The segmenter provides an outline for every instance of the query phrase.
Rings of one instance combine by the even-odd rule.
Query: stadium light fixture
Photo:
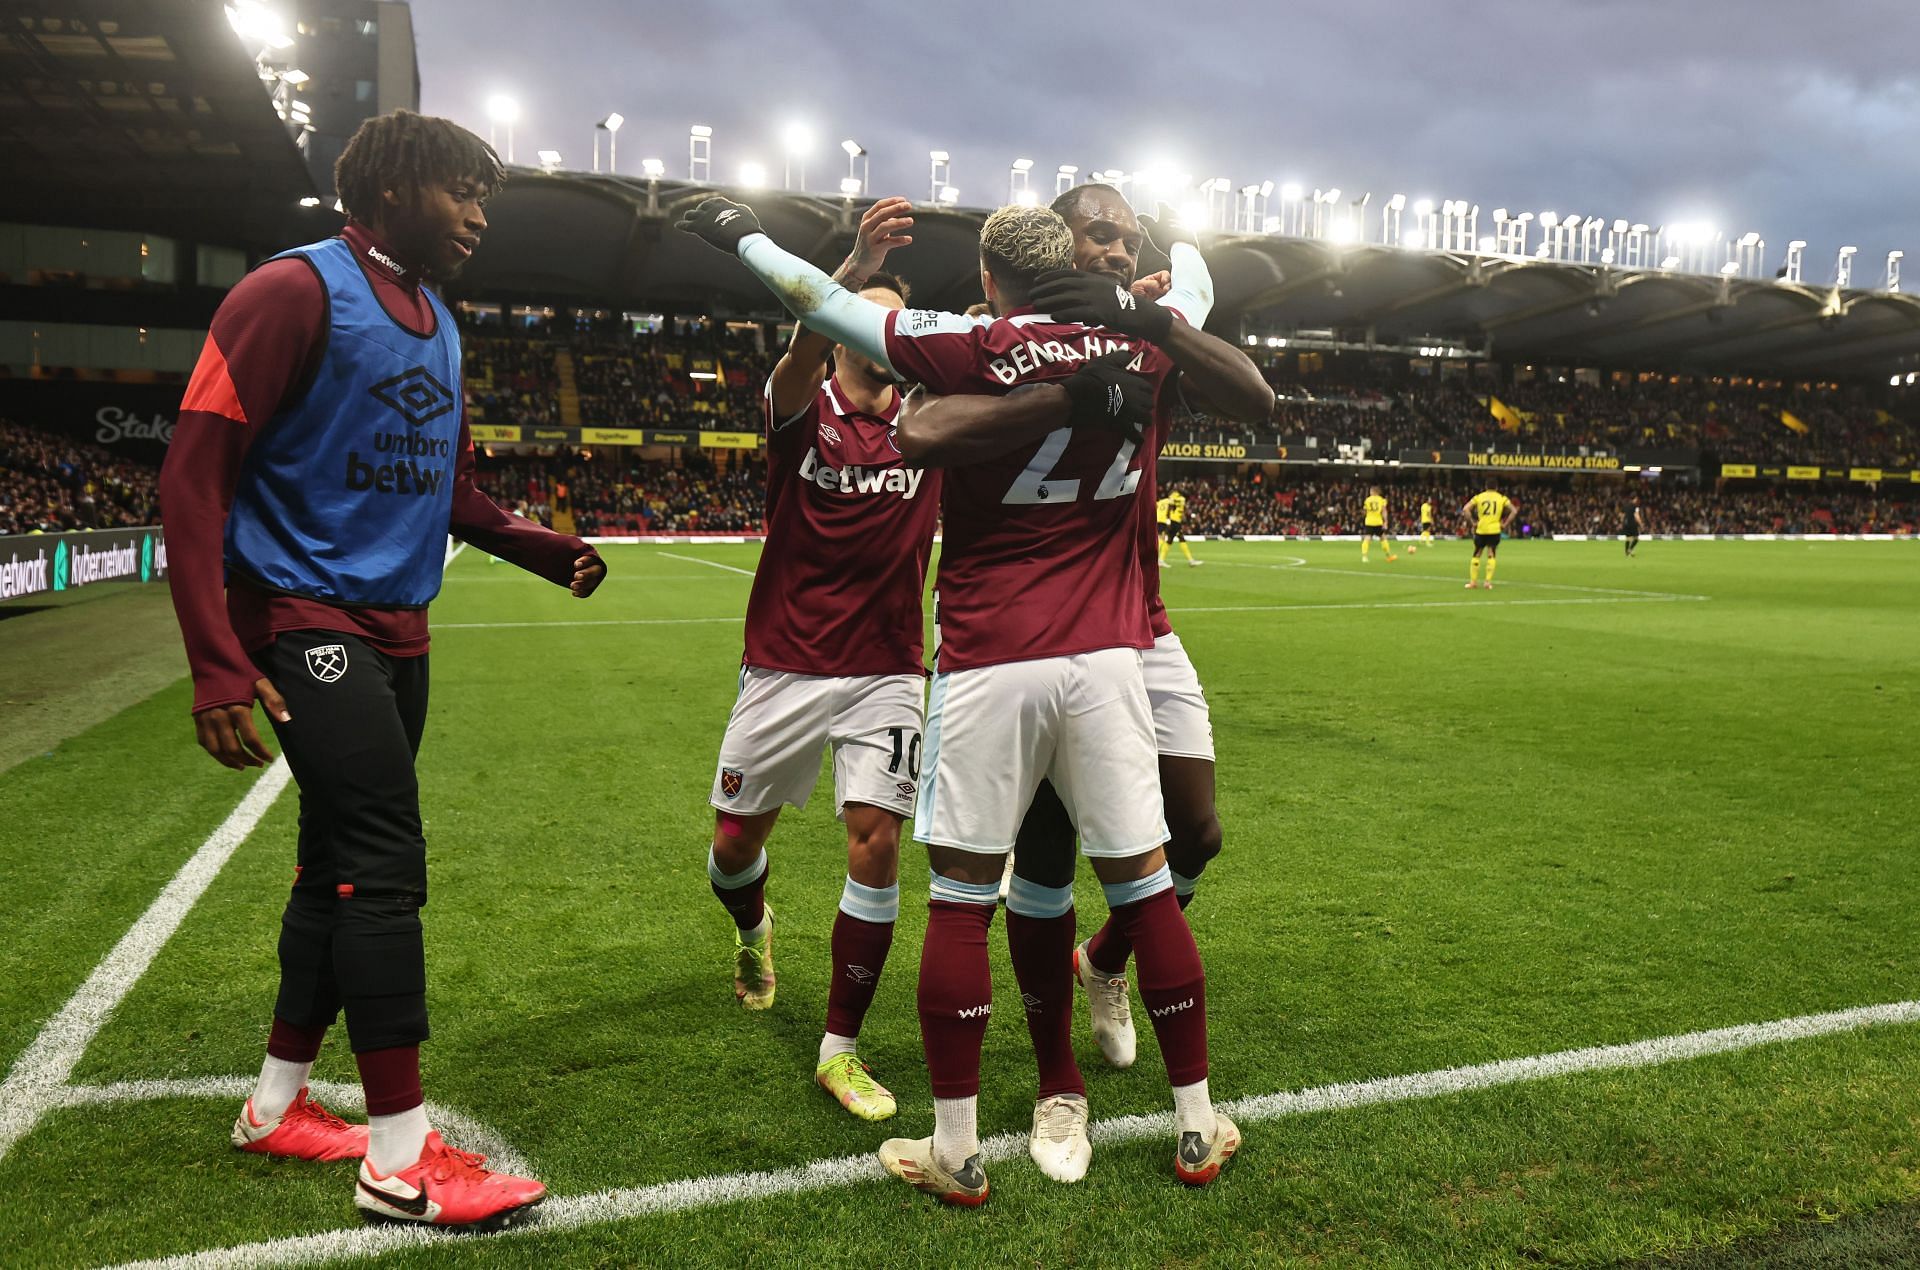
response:
[[[711,180],[711,161],[713,128],[707,125],[695,124],[689,128],[689,159],[688,180],[705,182]]]
[[[617,112],[613,112],[595,125],[593,165],[594,172],[599,172],[598,138],[599,132],[603,130],[609,134],[609,151],[608,170],[610,174],[617,172],[617,163],[616,158],[617,132],[625,121],[623,116]]]
[[[316,196],[306,196],[297,201],[300,207],[307,208],[319,207],[321,200]]]
[[[1019,158],[1014,160],[1011,166],[1014,171],[1026,172],[1031,170],[1034,165],[1034,161],[1029,158]]]
[[[306,72],[296,69],[290,69],[281,73],[281,79],[289,85],[297,87],[308,82],[310,77]]]
[[[943,149],[929,150],[930,168],[929,202],[937,204],[941,201],[941,191],[951,185],[951,157],[949,152]]]
[[[767,172],[765,166],[758,162],[749,160],[742,163],[738,170],[738,182],[746,188],[755,189],[765,188],[767,181]]]
[[[1426,245],[1425,233],[1420,229],[1416,228],[1410,232],[1404,235],[1401,241],[1402,246],[1410,250],[1422,250]]]
[[[1180,205],[1176,210],[1177,219],[1184,226],[1191,229],[1197,229],[1203,225],[1207,216],[1206,205],[1196,201],[1188,201]]]
[[[1063,164],[1057,168],[1055,191],[1056,197],[1074,186],[1078,170],[1077,165]]]
[[[1612,227],[1612,232],[1618,234],[1623,234],[1629,232],[1630,226],[1629,222],[1625,218],[1613,220]]]
[[[1262,181],[1259,190],[1261,199],[1267,199],[1271,197],[1275,189],[1275,184],[1271,179]]]
[[[849,197],[857,197],[862,191],[862,182],[856,177],[848,177],[840,179],[840,193]]]
[[[664,161],[658,158],[644,158],[641,165],[643,174],[651,180],[656,180],[664,175]]]
[[[1889,251],[1886,261],[1886,270],[1883,282],[1883,289],[1890,293],[1898,293],[1900,289],[1900,263],[1903,259],[1905,253],[1898,249]]]
[[[1340,245],[1350,244],[1358,240],[1358,230],[1352,219],[1348,218],[1336,221],[1331,225],[1328,235],[1329,240]]]
[[[929,155],[930,159],[936,163],[946,163],[950,161],[950,156],[949,152],[942,150],[930,150]]]
[[[953,206],[957,204],[960,193],[956,186],[946,185],[939,190],[938,202],[948,206]]]
[[[279,50],[291,47],[294,42],[282,17],[254,0],[239,0],[236,4],[228,5],[225,10],[230,25],[242,38],[271,49]]]
[[[1413,203],[1413,210],[1416,218],[1423,219],[1430,215],[1434,207],[1433,200],[1426,198],[1421,198]]]
[[[542,149],[537,152],[537,158],[543,170],[550,173],[560,167],[563,161],[561,153],[552,149]]]
[[[1293,182],[1287,182],[1280,187],[1281,198],[1285,201],[1299,201],[1305,192],[1300,184]]]
[[[841,189],[845,194],[847,180],[858,180],[860,188],[851,192],[857,194],[864,190],[868,179],[870,158],[867,149],[854,140],[848,139],[840,142],[840,147],[847,156],[848,162],[847,177],[841,181]]]
[[[1680,263],[1680,257],[1676,255],[1667,255],[1661,262],[1660,269],[1670,271],[1678,267]]]
[[[783,188],[793,189],[796,164],[798,168],[798,188],[803,191],[806,187],[805,165],[807,156],[813,150],[814,140],[812,132],[803,124],[796,121],[785,126],[782,135],[782,145],[784,154],[783,177]]]
[[[1022,188],[1014,193],[1012,203],[1022,206],[1036,206],[1038,202],[1037,192],[1030,188]]]
[[[1481,254],[1495,254],[1497,250],[1497,241],[1496,236],[1480,236],[1478,243],[1478,249]]]
[[[512,163],[513,159],[513,146],[514,128],[520,116],[520,109],[516,100],[508,95],[496,93],[487,99],[486,108],[490,126],[489,145],[496,145],[496,128],[505,127],[507,140],[506,162]]]
[[[1538,219],[1543,228],[1549,229],[1553,228],[1560,222],[1556,212],[1550,210],[1541,212]]]
[[[1032,205],[1037,202],[1030,189],[1030,173],[1035,161],[1029,158],[1016,158],[1010,166],[1008,203],[1023,205]]]

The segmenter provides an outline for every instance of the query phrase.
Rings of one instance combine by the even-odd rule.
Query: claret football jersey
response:
[[[852,407],[836,379],[828,379],[805,410],[786,420],[773,418],[770,391],[763,403],[768,415],[768,483],[765,518],[767,536],[747,607],[744,664],[823,677],[923,672],[922,598],[940,500],[940,473],[907,465],[897,445],[898,391],[884,414],[866,414]]]
[[[943,498],[943,544],[937,587],[941,636],[939,669],[947,671],[1117,647],[1152,647],[1140,543],[1144,453],[1114,430],[1065,427],[999,458],[948,470]],[[887,356],[898,373],[936,393],[1003,394],[1020,385],[1065,379],[1088,359],[1121,349],[1138,353],[1132,368],[1150,382],[1157,397],[1150,446],[1168,415],[1173,364],[1162,351],[1141,339],[1023,311],[993,319],[903,309],[888,315]]]

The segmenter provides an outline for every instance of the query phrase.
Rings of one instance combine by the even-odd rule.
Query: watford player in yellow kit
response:
[[[1421,545],[1431,546],[1434,522],[1433,505],[1430,500],[1423,500],[1420,507],[1420,517]]]
[[[1474,547],[1467,590],[1480,586],[1481,556],[1485,553],[1485,588],[1491,590],[1496,563],[1497,549],[1503,533],[1517,514],[1517,505],[1506,496],[1490,488],[1473,497],[1461,510],[1463,517],[1473,522]]]
[[[1381,540],[1388,562],[1397,560],[1391,539],[1387,535],[1387,502],[1378,486],[1372,486],[1368,497],[1364,501],[1364,520],[1362,536],[1362,562],[1368,561],[1371,544],[1376,539]]]
[[[1184,531],[1185,496],[1174,488],[1156,502],[1156,515],[1161,534],[1159,549],[1159,562],[1164,565],[1169,546],[1177,541],[1189,566],[1197,566],[1202,563],[1193,556]]]

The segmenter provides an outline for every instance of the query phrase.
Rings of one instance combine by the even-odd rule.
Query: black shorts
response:
[[[1623,528],[1622,532],[1624,537],[1630,540],[1637,540],[1640,535],[1639,529],[1637,525],[1628,525]]]
[[[1422,522],[1420,526],[1420,532],[1424,535],[1431,535],[1434,530],[1434,526],[1432,522]]]
[[[1160,525],[1165,540],[1170,543],[1185,537],[1182,523],[1170,521]]]
[[[1386,532],[1385,526],[1365,526],[1363,529],[1363,537],[1384,539]]]
[[[1500,532],[1488,533],[1475,532],[1473,536],[1475,553],[1484,550],[1495,553],[1502,537]]]

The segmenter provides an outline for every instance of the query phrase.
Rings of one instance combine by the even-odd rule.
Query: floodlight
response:
[[[296,87],[306,83],[311,77],[305,72],[297,69],[293,69],[281,73],[281,79],[288,84]]]
[[[616,112],[612,112],[597,126],[616,133],[625,121],[623,116]]]
[[[1034,165],[1034,161],[1029,158],[1019,158],[1014,160],[1011,166],[1013,171],[1020,172],[1029,172]]]
[[[739,170],[739,184],[749,188],[763,188],[767,183],[767,174],[765,166],[758,162],[748,161],[741,164]]]
[[[1037,192],[1031,188],[1023,188],[1014,192],[1012,203],[1022,206],[1037,206],[1038,199]]]
[[[1483,254],[1493,254],[1497,249],[1497,242],[1494,236],[1482,236],[1478,241],[1478,251]]]
[[[809,152],[813,145],[813,134],[802,124],[795,122],[787,125],[783,132],[783,145],[788,154],[797,155]]]
[[[1560,222],[1557,213],[1550,211],[1544,211],[1539,215],[1539,220],[1544,228],[1553,228]]]
[[[1207,217],[1207,210],[1204,204],[1196,202],[1188,202],[1180,205],[1176,212],[1177,218],[1180,223],[1190,228],[1198,227],[1205,224]]]
[[[856,177],[847,177],[841,179],[839,187],[842,194],[850,196],[858,196],[862,190],[862,181]]]
[[[1408,249],[1417,250],[1422,249],[1426,246],[1425,235],[1422,230],[1414,229],[1403,236],[1402,246]]]
[[[537,150],[537,159],[542,166],[550,169],[558,167],[562,161],[562,155],[557,150],[547,149]]]
[[[712,126],[695,124],[690,127],[690,136],[697,138],[711,138],[713,131]]]
[[[1076,175],[1078,171],[1077,165],[1067,164],[1063,164],[1058,166],[1058,174],[1064,176],[1071,177]]]
[[[511,125],[518,121],[520,110],[516,100],[503,94],[494,94],[486,103],[487,114],[490,121],[496,124]]]
[[[1275,183],[1271,180],[1265,180],[1260,184],[1259,189],[1260,197],[1264,199],[1270,198],[1274,191],[1275,187]]]
[[[651,179],[657,179],[664,174],[664,161],[657,158],[642,159],[642,166],[643,174]]]
[[[1422,198],[1413,203],[1413,209],[1417,218],[1424,218],[1432,213],[1434,205],[1432,199]]]
[[[1404,210],[1407,204],[1407,197],[1402,193],[1395,193],[1387,202],[1387,207],[1389,211],[1399,212]]]
[[[1294,182],[1287,182],[1280,187],[1280,194],[1283,201],[1299,201],[1304,193],[1302,185]]]
[[[306,208],[318,207],[322,201],[316,196],[308,196],[299,199],[299,206]]]
[[[867,154],[865,148],[855,141],[848,139],[841,142],[841,147],[850,159]]]
[[[931,160],[936,163],[945,163],[950,161],[950,153],[944,150],[930,150],[929,155]]]
[[[1619,234],[1623,234],[1629,231],[1630,227],[1629,222],[1624,219],[1616,219],[1612,224],[1611,228],[1614,233]]]
[[[939,192],[939,201],[949,206],[957,204],[959,197],[959,190],[952,185],[942,186]]]

